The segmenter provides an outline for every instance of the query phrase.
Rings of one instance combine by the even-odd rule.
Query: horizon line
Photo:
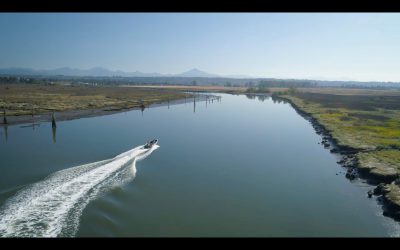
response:
[[[340,78],[348,78],[344,76],[337,79],[326,77],[310,77],[306,78],[302,77],[293,77],[271,76],[254,76],[243,74],[231,74],[223,75],[212,73],[207,72],[195,67],[189,69],[180,73],[169,73],[149,72],[145,72],[137,70],[133,71],[126,71],[118,69],[111,69],[101,66],[95,66],[88,68],[76,68],[68,66],[59,67],[55,68],[40,69],[36,68],[19,66],[10,66],[8,67],[1,67],[0,70],[15,69],[20,69],[38,71],[52,71],[60,69],[69,69],[74,70],[87,71],[95,69],[101,69],[114,72],[119,72],[127,74],[137,73],[146,74],[157,74],[160,76],[125,76],[119,75],[105,76],[87,75],[83,76],[75,75],[66,75],[60,74],[54,75],[32,74],[33,75],[28,74],[0,73],[0,75],[9,75],[40,76],[59,76],[82,77],[122,77],[126,78],[133,77],[171,77],[194,78],[218,78],[241,79],[266,79],[287,80],[310,81],[342,82],[358,82],[367,83],[371,82],[378,83],[400,83],[400,81],[367,80],[359,80],[350,78],[346,80]],[[215,75],[213,76],[178,76],[188,72],[196,70],[209,75]]]

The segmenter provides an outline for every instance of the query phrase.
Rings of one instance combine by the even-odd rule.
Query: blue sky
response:
[[[175,74],[194,68],[221,75],[245,75],[283,78],[376,81],[400,81],[400,14],[395,13],[221,13],[47,13],[0,13],[0,67],[26,67],[38,69],[48,69],[67,67],[86,69],[99,66],[114,70],[168,73]]]

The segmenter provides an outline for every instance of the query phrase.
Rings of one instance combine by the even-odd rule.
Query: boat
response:
[[[144,145],[144,149],[148,149],[157,144],[158,140],[156,139],[154,139],[148,142]]]

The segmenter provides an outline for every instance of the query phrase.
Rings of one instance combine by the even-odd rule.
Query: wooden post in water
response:
[[[170,106],[169,105],[170,101],[168,97],[168,110]]]
[[[3,114],[3,124],[8,124],[8,122],[6,116],[6,111],[4,107]]]
[[[52,128],[53,142],[54,143],[56,143],[56,131],[57,129],[54,125]]]
[[[31,109],[31,110],[32,123],[33,131],[35,126],[34,115],[34,108],[33,103]]]
[[[193,111],[195,114],[195,97],[193,97]]]
[[[4,131],[6,143],[8,140],[8,125],[4,125],[3,128],[4,126]]]
[[[52,114],[52,127],[55,128],[56,126],[56,122],[54,112]]]
[[[143,112],[145,108],[145,104],[144,106],[143,101],[140,106],[142,115],[143,117]]]

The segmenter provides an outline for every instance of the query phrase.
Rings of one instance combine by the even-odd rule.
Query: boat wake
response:
[[[5,205],[0,210],[0,237],[69,237],[74,236],[78,229],[80,216],[87,204],[101,193],[105,192],[111,188],[122,184],[133,179],[136,173],[136,161],[140,161],[150,155],[159,146],[155,145],[150,149],[144,149],[142,145],[121,154],[111,159],[96,162],[78,166],[56,172],[40,182],[28,186],[6,201]]]

